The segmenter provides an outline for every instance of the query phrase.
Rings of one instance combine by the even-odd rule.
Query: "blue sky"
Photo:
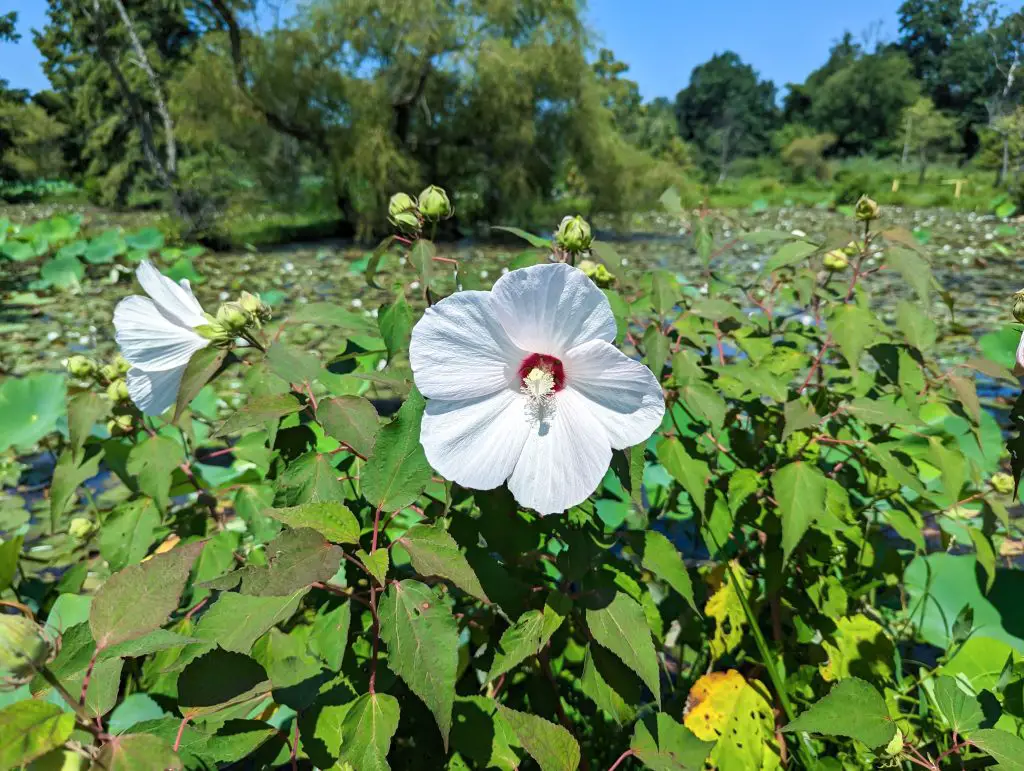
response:
[[[637,81],[644,97],[672,96],[687,83],[692,68],[724,50],[733,50],[781,88],[787,82],[799,82],[824,61],[831,43],[849,29],[857,38],[867,33],[871,41],[895,39],[898,35],[897,10],[901,0],[774,0],[726,0],[720,3],[703,0],[589,0],[588,19],[601,44],[613,50],[618,58],[630,65],[630,77]],[[40,67],[38,52],[32,43],[30,30],[45,25],[45,0],[7,0],[4,6],[18,12],[22,40],[18,45],[0,44],[0,76],[15,86],[37,91],[48,86]]]

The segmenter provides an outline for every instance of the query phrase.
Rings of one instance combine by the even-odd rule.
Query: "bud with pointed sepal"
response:
[[[454,212],[451,202],[445,190],[435,185],[431,185],[423,190],[419,196],[418,201],[419,212],[425,219],[435,222],[452,217]]]
[[[588,222],[580,216],[565,216],[555,232],[555,241],[558,246],[565,251],[574,254],[578,254],[589,249],[593,241],[592,231]]]
[[[109,383],[107,390],[107,394],[113,403],[121,403],[128,402],[130,398],[127,382],[121,378],[117,378]]]
[[[878,219],[880,215],[880,207],[878,203],[867,196],[862,196],[857,202],[855,208],[855,216],[857,220],[866,222]]]
[[[1017,291],[1013,296],[1012,313],[1015,320],[1024,324],[1024,289]]]
[[[75,355],[70,357],[66,365],[68,371],[73,377],[85,379],[90,378],[97,374],[98,368],[96,363],[92,360],[82,355]]]

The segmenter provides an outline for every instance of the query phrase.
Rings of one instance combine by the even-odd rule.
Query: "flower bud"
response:
[[[97,370],[97,366],[95,362],[88,358],[82,355],[75,355],[69,358],[66,366],[68,371],[73,377],[80,378],[89,378],[96,374]]]
[[[111,382],[119,378],[122,374],[119,370],[119,368],[111,364],[102,366],[99,370],[99,373],[103,381],[107,382]]]
[[[577,267],[594,282],[598,287],[605,288],[611,287],[615,283],[615,278],[607,269],[603,264],[588,260],[582,260]]]
[[[113,436],[121,436],[131,434],[134,428],[134,422],[131,415],[125,414],[115,416],[115,417],[108,421],[107,426],[109,433]]]
[[[132,365],[120,354],[118,354],[113,363],[114,366],[121,375],[127,374],[132,367]]]
[[[217,323],[229,333],[238,334],[244,331],[253,322],[253,318],[238,302],[229,302],[221,305],[217,312],[216,319]]]
[[[824,256],[823,261],[824,266],[827,270],[835,272],[844,270],[849,266],[849,261],[848,257],[843,249],[836,249],[829,252]]]
[[[1024,288],[1013,295],[1012,314],[1015,320],[1024,324]]]
[[[446,192],[440,187],[432,185],[422,191],[418,199],[419,212],[426,219],[434,222],[451,217],[453,213],[453,207]]]
[[[897,726],[896,732],[891,741],[886,746],[884,749],[885,754],[890,757],[894,757],[902,753],[904,742],[904,736],[902,731]]]
[[[216,347],[227,347],[231,345],[236,336],[222,326],[215,318],[210,323],[196,327],[194,327],[194,331],[201,336],[210,341]]]
[[[74,517],[70,522],[68,531],[70,536],[78,540],[85,540],[91,535],[94,530],[94,525],[90,520],[84,517]]]
[[[38,669],[48,661],[53,651],[53,644],[34,621],[22,615],[2,614],[0,618],[0,670],[11,683],[23,683],[32,678]]]
[[[404,192],[395,193],[390,199],[389,204],[389,217],[393,217],[399,214],[410,212],[415,213],[418,209],[416,200]]]
[[[857,220],[866,222],[878,219],[880,215],[880,208],[877,202],[866,196],[861,196],[855,207],[855,216]]]
[[[1004,472],[998,472],[991,477],[990,482],[991,486],[1000,494],[1012,494],[1015,486],[1014,480],[1012,476]]]
[[[107,390],[107,396],[115,403],[126,402],[130,400],[130,396],[126,381],[121,378],[117,378],[109,383]]]
[[[592,243],[593,239],[590,225],[581,216],[564,216],[555,234],[556,244],[565,251],[575,254],[588,250]]]
[[[271,309],[267,304],[262,302],[259,295],[243,291],[240,296],[238,303],[246,313],[250,314],[259,324],[268,321],[271,317]]]

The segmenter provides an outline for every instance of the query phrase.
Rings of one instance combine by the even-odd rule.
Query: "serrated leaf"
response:
[[[644,569],[649,570],[672,587],[693,609],[697,612],[691,580],[681,555],[668,538],[654,530],[646,531],[641,565]]]
[[[318,406],[317,417],[327,434],[352,448],[357,454],[368,457],[372,452],[380,425],[378,414],[372,403],[366,399],[358,396],[349,395],[321,401]]]
[[[169,494],[172,472],[184,461],[184,453],[181,446],[171,439],[161,436],[153,436],[136,445],[129,454],[126,467],[128,473],[136,477],[140,490],[150,496],[163,512],[169,507]]]
[[[100,395],[86,391],[75,395],[68,401],[68,421],[69,443],[72,453],[77,455],[90,435],[92,428],[99,419],[106,414],[109,408],[108,403]]]
[[[289,508],[308,503],[335,502],[344,499],[344,493],[341,483],[337,480],[338,473],[323,453],[309,452],[292,461],[278,479],[274,499],[275,507]]]
[[[184,767],[179,757],[165,740],[150,734],[129,734],[118,736],[112,736],[103,746],[97,758],[95,767],[104,771],[180,771]]]
[[[290,394],[270,394],[251,399],[223,423],[213,435],[216,437],[239,433],[246,429],[254,427],[261,427],[270,422],[300,411],[304,408],[296,397]]]
[[[775,497],[778,502],[783,531],[782,541],[785,562],[816,517],[825,510],[826,486],[826,477],[814,466],[802,461],[796,461],[781,468],[772,475],[771,482]]]
[[[971,744],[989,755],[998,762],[997,768],[1001,771],[1024,771],[1024,739],[1008,732],[996,729],[981,729],[971,733],[969,740]]]
[[[543,771],[576,771],[580,761],[580,748],[574,737],[564,728],[535,715],[514,710],[499,704],[498,712],[513,730],[522,746],[537,763]]]
[[[212,714],[231,707],[260,700],[271,690],[271,684],[264,668],[247,655],[220,649],[214,649],[190,662],[179,675],[177,682],[178,706],[182,715],[192,718]]]
[[[784,430],[781,438],[784,442],[792,433],[815,427],[821,422],[821,418],[810,403],[801,399],[785,403],[784,409]]]
[[[896,732],[896,724],[890,719],[883,696],[866,681],[856,678],[850,678],[841,681],[825,696],[783,728],[784,732],[797,732],[802,731],[819,734],[854,738],[873,748],[885,746],[891,741]]]
[[[487,679],[493,680],[517,666],[529,657],[540,652],[564,621],[564,614],[549,604],[545,604],[543,611],[531,610],[522,614],[515,623],[502,633]]]
[[[703,512],[705,503],[705,493],[710,472],[708,465],[705,461],[691,457],[687,452],[679,440],[673,437],[661,439],[657,447],[657,455],[664,468],[676,481],[680,483],[692,499],[697,509]]]
[[[408,350],[411,333],[414,321],[413,312],[404,295],[401,291],[391,303],[383,306],[379,309],[377,321],[381,336],[385,344],[389,361],[398,353]]]
[[[645,766],[653,771],[702,771],[706,758],[714,746],[714,742],[703,742],[687,728],[663,713],[657,713],[637,722],[629,748]]]
[[[616,591],[611,600],[602,606],[588,607],[586,611],[586,622],[594,640],[615,654],[631,669],[635,672],[653,693],[656,701],[660,702],[660,680],[657,656],[651,632],[640,604],[621,591]]]
[[[176,399],[172,422],[176,423],[191,402],[222,367],[229,354],[228,349],[208,346],[193,354],[182,376]]]
[[[278,623],[286,620],[294,614],[299,602],[309,589],[303,588],[288,597],[258,597],[229,592],[222,593],[214,604],[201,616],[192,635],[210,644],[216,644],[225,650],[248,654],[256,640]]]
[[[62,745],[70,738],[75,722],[74,713],[65,711],[55,704],[37,700],[28,700],[11,704],[0,711],[0,768],[14,769]]]
[[[309,649],[325,663],[329,669],[340,671],[348,642],[348,637],[351,620],[351,603],[346,602],[331,610],[321,609],[313,623],[308,642]]]
[[[266,359],[271,371],[283,380],[289,383],[309,383],[316,379],[322,368],[320,359],[312,353],[280,342],[276,342],[267,349]]]
[[[326,582],[337,573],[343,553],[341,548],[328,542],[319,532],[311,528],[288,529],[274,539],[266,548],[267,567],[251,565],[243,569],[241,593],[258,596],[288,596],[317,582]]]
[[[413,503],[430,480],[431,470],[419,440],[421,420],[426,401],[414,388],[394,419],[380,430],[372,455],[368,459],[361,477],[362,493],[371,504],[383,511],[392,512]]]
[[[203,547],[203,543],[197,542],[175,548],[169,552],[157,555],[147,562],[131,566],[109,578],[98,591],[92,603],[89,619],[91,632],[99,649],[137,638],[160,627],[178,606],[178,601],[192,566]]]
[[[99,473],[99,465],[104,456],[103,450],[87,458],[78,458],[69,448],[62,452],[54,469],[50,490],[50,519],[53,531],[57,529],[61,517],[74,500],[79,486]]]
[[[982,415],[982,410],[973,379],[954,375],[949,375],[948,380],[958,399],[975,424],[980,423]]]
[[[164,629],[158,629],[141,637],[105,648],[98,658],[101,661],[113,658],[131,658],[145,656],[160,651],[182,646],[201,641],[197,638],[183,635]]]
[[[487,603],[490,601],[473,569],[463,554],[457,542],[445,528],[442,522],[438,521],[432,525],[418,524],[406,531],[397,541],[408,553],[414,570],[421,576],[436,576],[447,579],[467,593]]]
[[[927,351],[935,345],[938,332],[935,323],[920,306],[906,301],[901,301],[897,306],[897,326],[911,345],[922,351]]]
[[[869,424],[882,426],[891,424],[902,425],[920,425],[921,421],[902,406],[892,403],[864,397],[857,397],[847,404],[846,408],[849,413]]]
[[[705,382],[697,381],[689,381],[680,389],[679,396],[687,411],[710,426],[713,432],[721,431],[727,412],[727,404],[720,394],[712,387]]]
[[[360,696],[347,711],[341,725],[342,741],[339,760],[351,764],[352,768],[361,771],[391,771],[386,758],[390,750],[391,742],[399,723],[400,711],[398,700],[387,694],[376,693]]]
[[[842,354],[852,369],[857,369],[863,350],[877,339],[876,320],[872,313],[856,305],[844,305],[836,308],[829,320],[829,329],[833,339],[837,343]]]
[[[160,515],[153,500],[144,498],[120,506],[104,521],[99,533],[99,547],[101,555],[107,560],[111,570],[117,571],[129,565],[138,563],[145,557],[154,541],[156,528],[160,526]]]
[[[658,315],[665,316],[675,305],[679,299],[680,294],[678,284],[674,276],[666,271],[660,270],[654,272],[651,278],[651,305]]]
[[[931,286],[933,279],[931,265],[927,260],[911,249],[896,247],[891,247],[885,251],[885,261],[888,265],[897,269],[906,283],[914,289],[922,303],[927,307]],[[911,236],[911,241],[903,241],[904,245],[912,246],[916,245]],[[887,231],[886,237],[890,239],[892,231]]]
[[[390,585],[381,598],[378,610],[381,638],[388,647],[388,665],[428,707],[435,717],[446,748],[451,727],[458,659],[458,629],[449,609],[440,602],[428,586],[409,579]]]
[[[817,251],[819,247],[806,241],[801,240],[787,243],[780,247],[765,264],[765,270],[769,272],[801,263]]]
[[[378,548],[369,553],[362,549],[356,550],[356,555],[369,572],[382,587],[385,583],[390,564],[390,551],[386,548]]]
[[[267,508],[263,510],[264,514],[293,528],[311,528],[332,542],[355,544],[359,541],[360,525],[355,516],[347,506],[337,501],[330,502],[306,503],[291,507],[277,508]]]

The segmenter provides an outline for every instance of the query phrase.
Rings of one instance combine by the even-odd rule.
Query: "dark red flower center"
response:
[[[545,354],[533,353],[524,359],[519,368],[520,381],[524,380],[529,373],[535,369],[539,369],[550,374],[554,382],[554,391],[558,392],[564,387],[565,377],[563,364],[558,358]]]

